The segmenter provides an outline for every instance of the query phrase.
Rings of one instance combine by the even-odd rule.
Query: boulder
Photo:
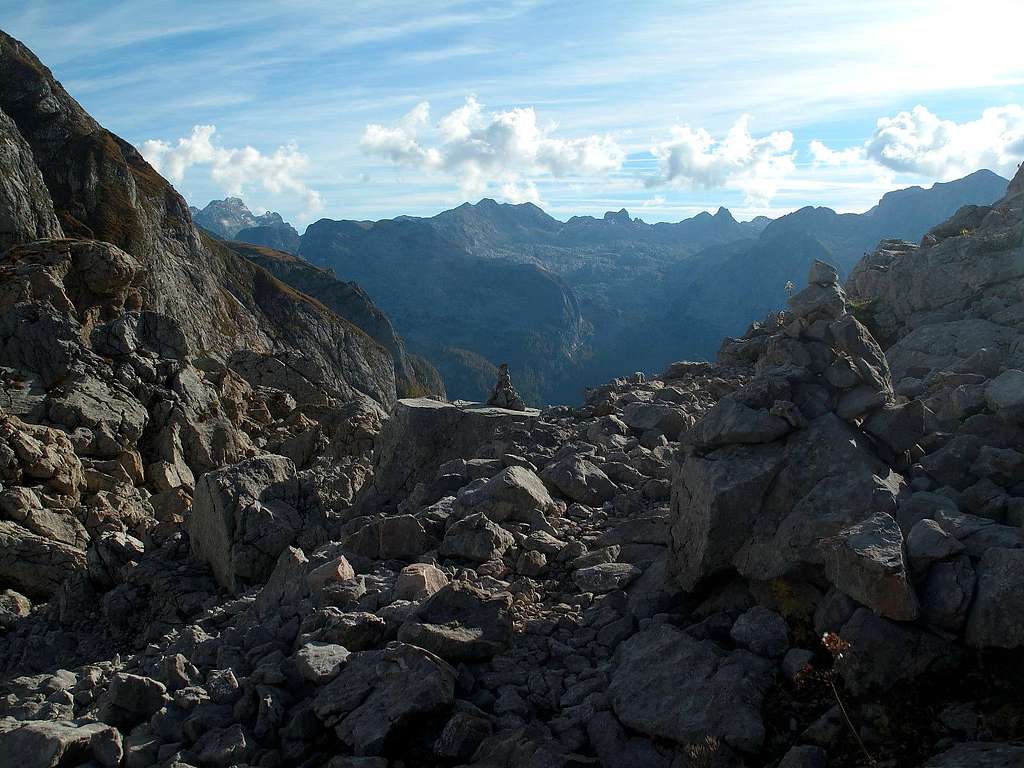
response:
[[[756,606],[742,613],[730,629],[730,636],[737,645],[761,656],[769,658],[781,658],[789,648],[788,628],[785,619],[776,612],[760,606]]]
[[[399,600],[420,601],[429,597],[448,584],[448,578],[445,573],[435,566],[425,563],[414,563],[403,568],[399,573],[395,588],[395,598]]]
[[[969,742],[958,744],[943,752],[928,759],[922,768],[1016,768],[1024,763],[1024,745],[989,742]]]
[[[1008,421],[1024,424],[1024,370],[1010,369],[1003,372],[987,384],[985,392],[985,397],[989,406],[995,413]]]
[[[89,723],[83,724],[37,720],[18,724],[10,730],[0,729],[0,765],[27,768],[55,768],[59,766],[88,764],[91,759],[95,764],[116,768],[120,765],[124,754],[121,735],[116,729],[103,723]]]
[[[769,443],[782,437],[790,431],[791,425],[783,418],[771,414],[767,409],[754,409],[728,396],[710,409],[694,426],[685,438],[701,450],[708,450],[727,445]]]
[[[491,595],[465,582],[453,582],[439,590],[416,609],[409,621],[403,624],[399,632],[399,639],[430,651],[449,662],[478,661],[492,657],[505,647],[511,637],[511,597],[507,592]]]
[[[545,483],[552,487],[565,497],[573,501],[597,507],[612,499],[618,491],[617,487],[602,470],[580,455],[572,453],[544,470],[541,475]]]
[[[629,563],[608,562],[581,568],[575,571],[573,579],[582,592],[603,593],[624,588],[641,575],[641,569]]]
[[[540,412],[530,408],[521,412],[470,404],[452,404],[426,398],[399,399],[379,439],[375,456],[375,470],[373,484],[367,487],[360,500],[363,510],[370,510],[393,507],[409,496],[418,483],[428,484],[433,481],[440,466],[449,461],[470,456],[495,455],[481,452],[484,447],[493,444],[503,434],[514,428],[531,429]]]
[[[315,538],[324,521],[315,492],[303,481],[297,478],[294,465],[290,459],[267,454],[203,475],[198,484],[189,522],[191,550],[194,557],[208,562],[217,581],[226,589],[237,592],[268,577],[280,553],[303,533]]]
[[[480,486],[472,485],[460,491],[457,497],[459,507],[467,513],[482,513],[496,523],[508,520],[531,523],[537,520],[538,516],[553,509],[555,504],[540,478],[532,471],[519,466],[509,466]]]
[[[72,574],[87,571],[86,551],[73,546],[37,535],[13,521],[0,520],[0,582],[24,593],[31,598],[45,600]]]
[[[448,528],[440,545],[439,552],[443,557],[455,557],[480,563],[499,558],[514,545],[514,537],[500,526],[493,522],[485,515],[477,513],[457,521]]]
[[[969,645],[976,647],[1018,648],[1024,645],[1024,549],[992,548],[985,552],[978,565],[976,596],[968,618],[966,640]]]
[[[774,676],[773,663],[742,650],[726,653],[710,640],[697,641],[674,627],[662,624],[636,634],[618,646],[609,691],[610,701],[617,718],[629,728],[655,738],[666,739],[680,745],[696,744],[709,737],[723,741],[732,748],[755,753],[764,744],[765,730],[761,715],[762,702]]]
[[[899,525],[887,512],[878,512],[867,519],[841,531],[835,536],[831,555],[826,562],[826,569],[829,579],[837,588],[883,616],[900,621],[911,621],[917,618],[919,610],[917,599],[909,580],[903,550],[903,540]]]
[[[332,728],[339,739],[358,755],[379,755],[385,752],[389,739],[420,719],[451,705],[454,698],[456,673],[449,665],[426,650],[402,643],[392,643],[384,650],[353,653],[338,675],[318,692],[314,700],[314,713],[325,725]]]

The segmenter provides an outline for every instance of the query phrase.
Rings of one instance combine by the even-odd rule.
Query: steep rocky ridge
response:
[[[375,306],[357,283],[339,281],[331,272],[314,266],[304,260],[273,249],[230,240],[226,245],[297,290],[320,301],[331,310],[364,331],[389,352],[394,361],[396,382],[399,396],[410,397],[429,395],[444,397],[445,391],[439,374],[426,359],[408,353],[403,340],[397,333],[389,318]]]

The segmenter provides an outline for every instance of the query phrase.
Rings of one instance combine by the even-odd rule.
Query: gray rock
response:
[[[1017,648],[1024,645],[1024,549],[1008,549],[994,548],[984,552],[977,570],[977,592],[969,616],[966,631],[966,642],[975,647]]]
[[[778,439],[787,434],[791,429],[789,422],[765,409],[753,409],[727,396],[709,410],[693,427],[686,438],[699,448],[707,450],[726,445],[768,443]]]
[[[554,508],[554,502],[541,480],[533,471],[517,466],[504,469],[481,486],[469,486],[458,493],[458,505],[467,513],[484,513],[491,521],[500,522],[509,520],[531,523]]]
[[[568,499],[592,506],[599,506],[613,498],[618,491],[617,487],[602,470],[583,457],[575,454],[570,455],[544,469],[541,474],[544,482],[551,486]]]
[[[839,589],[883,616],[900,621],[912,621],[917,617],[919,610],[917,599],[909,579],[904,559],[902,534],[896,521],[886,512],[878,512],[867,519],[842,531],[836,536],[832,556],[826,561],[826,571],[831,582]]]
[[[305,530],[322,524],[323,518],[314,491],[296,477],[294,463],[282,456],[264,455],[204,475],[199,482],[189,522],[189,532],[193,557],[207,561],[219,583],[230,591],[238,591],[269,576],[279,554]]]
[[[827,764],[827,751],[820,747],[811,745],[793,746],[783,757],[777,768],[825,768]]]
[[[442,588],[416,609],[410,620],[404,623],[399,631],[399,640],[426,649],[449,662],[478,661],[494,656],[509,642],[512,632],[510,611],[512,600],[508,592],[491,595],[465,582],[453,582]]]
[[[914,524],[907,536],[906,545],[908,558],[915,563],[926,563],[947,558],[964,550],[964,545],[953,536],[945,531],[935,520],[925,518]]]
[[[511,534],[482,514],[474,514],[452,524],[446,532],[439,549],[441,555],[447,557],[455,557],[476,562],[484,562],[500,557],[515,544]]]
[[[297,668],[304,679],[316,685],[321,685],[329,682],[336,677],[351,654],[344,646],[328,643],[311,642],[304,645],[295,653],[295,660]]]
[[[956,745],[942,753],[928,759],[922,768],[1018,768],[1024,760],[1024,746],[1020,745],[985,742],[969,742]]]
[[[640,576],[641,570],[637,567],[628,563],[609,562],[578,569],[574,572],[573,579],[582,592],[604,593],[619,589],[623,589]]]
[[[776,612],[756,605],[740,615],[730,631],[730,635],[737,645],[767,658],[779,658],[785,654],[789,646],[788,627],[783,617]]]
[[[83,764],[91,758],[98,765],[115,768],[120,764],[123,753],[121,735],[114,727],[100,723],[77,724],[68,722],[29,721],[4,732],[0,728],[0,764],[7,766],[21,766],[25,768],[54,768],[58,766]]]
[[[420,717],[433,713],[451,704],[454,698],[456,672],[443,661],[425,650],[401,643],[392,643],[386,649],[353,654],[338,676],[320,690],[314,701],[314,711],[324,725],[333,728],[338,738],[358,755],[378,755],[382,753],[389,737]]]
[[[113,676],[109,688],[100,700],[100,719],[109,724],[123,728],[133,726],[148,718],[166,704],[170,699],[163,684],[150,678],[124,673],[119,673]]]
[[[633,730],[682,745],[698,743],[710,736],[742,751],[754,752],[761,748],[766,734],[760,714],[763,698],[773,678],[773,664],[745,651],[723,652],[712,641],[697,641],[669,625],[658,625],[633,636],[619,646],[609,692],[614,712],[622,723]]]
[[[1009,421],[1024,424],[1024,371],[1015,369],[1008,369],[991,381],[986,385],[985,396],[990,408],[1001,417]]]
[[[952,559],[935,563],[929,568],[927,577],[920,589],[920,597],[923,617],[930,625],[958,633],[965,624],[974,594],[976,582],[976,572],[968,556],[961,555]]]

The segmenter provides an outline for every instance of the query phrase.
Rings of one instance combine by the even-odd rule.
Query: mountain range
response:
[[[816,258],[835,264],[844,276],[864,253],[884,238],[916,240],[963,205],[991,203],[1002,195],[1008,181],[985,169],[955,181],[889,192],[865,214],[840,214],[828,208],[806,207],[773,221],[763,217],[740,223],[724,208],[675,223],[649,224],[621,209],[598,218],[578,215],[562,223],[533,204],[502,204],[488,198],[425,218],[404,216],[378,221],[319,220],[308,227],[295,249],[301,258],[356,283],[387,313],[411,349],[436,364],[450,396],[478,400],[486,395],[498,363],[509,362],[525,396],[534,403],[578,402],[585,387],[630,370],[653,372],[676,359],[711,359],[722,337],[741,333],[751,322],[784,305],[787,282],[800,289],[808,267]],[[240,222],[255,219],[236,199],[211,202],[197,218],[201,224],[215,218]],[[268,246],[265,226],[225,232],[224,236]]]

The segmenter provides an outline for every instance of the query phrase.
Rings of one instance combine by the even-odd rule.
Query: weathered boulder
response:
[[[429,597],[448,584],[448,579],[444,572],[435,566],[425,563],[414,563],[405,567],[399,573],[395,588],[395,598],[399,600],[419,601]]]
[[[449,662],[476,661],[492,657],[508,643],[511,637],[511,622],[510,611],[512,600],[508,593],[489,594],[467,583],[454,581],[438,591],[418,607],[409,621],[405,622],[399,632],[399,640],[427,649]]]
[[[447,461],[472,456],[480,456],[482,448],[502,439],[503,435],[513,428],[530,428],[540,413],[532,409],[520,412],[471,404],[456,405],[425,398],[399,400],[380,437],[375,455],[375,471],[373,484],[365,490],[360,502],[366,510],[393,507],[410,495],[417,483],[432,483],[439,467]]]
[[[943,752],[928,759],[922,768],[1016,768],[1024,763],[1024,745],[989,742],[969,742],[958,744]]]
[[[515,544],[514,537],[500,526],[493,522],[485,515],[477,513],[457,521],[448,528],[440,545],[439,552],[444,557],[455,557],[477,562],[483,562],[500,557]]]
[[[1018,648],[1024,645],[1024,549],[990,548],[981,558],[977,571],[977,593],[970,611],[966,631],[966,642],[975,647]]]
[[[1024,370],[1011,369],[1003,372],[987,384],[985,392],[986,401],[991,409],[1000,416],[1009,421],[1024,424]]]
[[[385,753],[390,738],[421,717],[429,715],[450,705],[454,698],[456,673],[449,665],[427,651],[402,643],[393,643],[383,650],[353,653],[337,676],[320,690],[314,701],[314,712],[326,726],[333,728],[338,738],[358,755],[379,755]]]
[[[59,766],[85,764],[92,760],[99,765],[114,768],[120,764],[124,754],[121,735],[116,729],[103,723],[78,724],[70,722],[55,722],[37,720],[20,723],[10,730],[0,728],[0,764],[25,768],[55,768]]]
[[[207,561],[218,582],[232,592],[267,579],[279,554],[302,534],[317,537],[317,527],[322,527],[323,517],[314,491],[298,478],[292,461],[280,456],[264,455],[203,475],[198,484],[189,522],[189,533],[193,557]]]
[[[898,523],[887,512],[878,512],[868,518],[836,534],[830,558],[825,563],[830,581],[839,589],[883,616],[900,621],[911,621],[917,618],[919,610],[917,599],[909,579],[903,551],[903,539]]]
[[[874,511],[895,512],[900,479],[871,451],[865,435],[833,414],[826,413],[782,441],[754,446],[728,446],[703,455],[687,454],[677,465],[673,482],[670,571],[685,590],[707,577],[732,567],[751,579],[769,580],[783,575],[802,563],[824,565],[829,554],[829,540],[844,528],[869,518]]]
[[[540,478],[531,470],[518,466],[511,466],[501,471],[481,486],[470,486],[459,492],[457,497],[459,507],[467,513],[482,513],[496,523],[508,520],[531,523],[554,508],[554,502]]]
[[[0,520],[0,584],[12,587],[34,599],[47,599],[72,573],[83,572],[87,569],[86,551],[73,546],[37,535],[13,521]]]
[[[570,454],[561,460],[544,469],[541,476],[545,482],[568,499],[592,506],[599,506],[613,498],[618,491],[617,487],[602,470],[580,455]]]
[[[723,741],[731,747],[748,752],[758,751],[764,742],[765,729],[761,716],[762,702],[774,676],[773,663],[745,651],[724,652],[711,641],[697,641],[669,625],[660,625],[636,634],[619,645],[609,691],[613,711],[625,726],[649,736],[669,740],[681,745],[696,744],[709,737]]]

